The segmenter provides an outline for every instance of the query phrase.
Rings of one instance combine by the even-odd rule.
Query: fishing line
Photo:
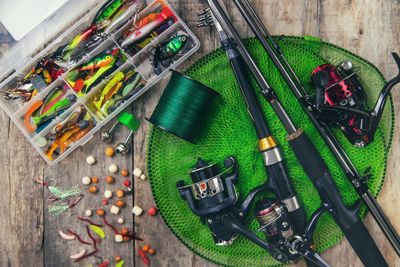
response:
[[[149,121],[156,126],[181,138],[192,143],[196,143],[194,141],[203,128],[212,109],[212,105],[214,98],[220,94],[217,92],[195,80],[187,76],[176,71],[172,71],[172,74],[170,80],[163,93]]]

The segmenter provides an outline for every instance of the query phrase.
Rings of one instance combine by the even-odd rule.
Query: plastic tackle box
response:
[[[12,101],[5,99],[5,91],[18,81],[23,79],[40,60],[53,53],[60,47],[67,44],[76,36],[84,30],[88,28],[99,9],[106,1],[96,4],[92,7],[65,31],[57,34],[44,49],[35,55],[26,56],[17,64],[0,75],[0,88],[2,95],[0,99],[0,107],[5,111],[48,164],[56,164],[78,147],[89,141],[98,130],[157,82],[168,75],[170,69],[177,66],[195,52],[200,46],[199,41],[173,9],[167,1],[148,1],[145,8],[140,11],[135,18],[131,17],[118,29],[106,37],[93,49],[84,54],[79,60],[62,66],[65,72],[49,84],[41,88],[28,102]],[[159,34],[155,34],[149,42],[142,43],[140,48],[121,47],[121,38],[126,31],[143,18],[152,13],[159,12],[161,3],[165,3],[165,7],[172,12],[171,16],[175,18],[169,27]],[[103,56],[105,51],[118,51],[118,59],[116,67],[94,86],[85,92],[76,90],[74,78],[78,69],[83,67],[97,56]],[[27,114],[31,109],[44,101],[54,91],[60,95],[60,99],[70,103],[62,113],[50,120],[50,122],[34,129],[29,129],[28,124],[32,124],[32,120],[27,121]],[[119,101],[119,106],[104,110],[104,102],[102,94],[106,95],[107,84],[121,73],[125,75],[135,73],[137,81],[142,85]],[[66,142],[61,149],[54,145],[56,126],[61,125],[75,113],[85,111],[85,119],[90,126],[75,142]],[[167,65],[163,65],[155,72],[154,61],[154,53],[159,44],[164,45],[180,34],[187,36],[184,50],[172,58]],[[54,150],[50,156],[49,150]]]

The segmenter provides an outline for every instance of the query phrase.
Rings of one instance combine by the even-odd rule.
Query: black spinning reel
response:
[[[250,240],[270,253],[273,258],[283,263],[297,263],[302,255],[318,266],[329,266],[320,256],[311,249],[312,237],[318,218],[328,207],[321,208],[315,212],[306,228],[305,234],[295,233],[285,205],[276,199],[266,198],[258,200],[255,207],[255,215],[261,227],[257,232],[262,230],[265,234],[268,242],[262,239],[245,227],[245,219],[257,194],[266,190],[265,185],[258,186],[249,193],[241,205],[237,203],[237,196],[234,185],[238,183],[238,163],[233,156],[224,159],[224,164],[227,169],[220,173],[216,164],[209,165],[200,158],[190,175],[194,184],[184,186],[184,181],[178,181],[176,185],[182,198],[188,202],[190,208],[195,215],[199,216],[203,224],[207,223],[216,244],[226,246],[231,244],[239,234]],[[223,175],[230,171],[223,180]]]
[[[316,89],[315,104],[315,114],[318,119],[329,125],[339,126],[348,140],[355,146],[364,147],[374,140],[374,136],[383,113],[387,98],[393,86],[400,82],[400,58],[396,52],[391,53],[399,69],[398,75],[385,84],[372,110],[368,110],[366,106],[366,97],[365,92],[355,69],[350,61],[344,61],[338,66],[327,64],[317,67],[313,72],[311,78]]]

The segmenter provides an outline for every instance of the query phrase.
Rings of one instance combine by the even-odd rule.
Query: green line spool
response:
[[[212,109],[214,99],[220,94],[199,82],[183,74],[173,70],[168,84],[165,89],[149,121],[156,126],[185,140],[194,143],[199,134],[205,125]]]

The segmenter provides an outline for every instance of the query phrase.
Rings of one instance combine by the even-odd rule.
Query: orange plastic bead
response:
[[[97,192],[98,190],[98,188],[96,186],[92,185],[89,187],[89,192],[93,194]]]
[[[103,209],[97,209],[96,214],[99,216],[103,216],[105,212]]]
[[[148,252],[150,248],[148,245],[144,245],[143,244],[142,249],[144,252]]]
[[[152,248],[149,248],[148,253],[149,255],[153,255],[155,252],[156,251]]]
[[[115,181],[114,177],[110,176],[107,176],[105,181],[106,181],[107,184],[111,184],[114,183],[114,179]]]
[[[93,183],[98,183],[98,178],[97,177],[93,177],[92,180]]]
[[[112,157],[114,155],[115,151],[112,147],[107,147],[105,151],[105,153],[108,157]]]
[[[123,235],[126,235],[130,232],[126,229],[128,228],[122,228],[121,231],[122,236]]]
[[[116,204],[119,208],[123,208],[125,206],[125,202],[121,200],[117,200]]]
[[[121,170],[121,172],[120,172],[122,176],[127,176],[128,175],[128,171],[124,169],[125,170]]]
[[[123,190],[117,190],[116,192],[116,196],[120,198],[124,197],[125,194]]]

